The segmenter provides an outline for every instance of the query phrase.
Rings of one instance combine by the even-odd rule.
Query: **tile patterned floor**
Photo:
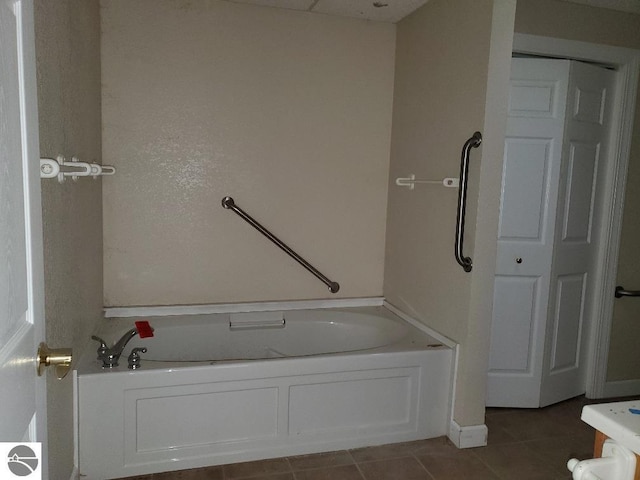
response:
[[[582,397],[541,409],[487,409],[486,422],[490,432],[487,447],[459,450],[444,437],[434,439],[320,454],[298,456],[133,477],[126,480],[354,480],[568,480],[572,476],[566,468],[567,459],[574,457],[584,459],[592,457],[594,430],[579,420],[582,407],[590,402]]]

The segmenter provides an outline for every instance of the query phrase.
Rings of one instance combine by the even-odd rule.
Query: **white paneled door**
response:
[[[584,393],[587,355],[585,327],[591,315],[590,291],[598,254],[595,231],[599,228],[598,187],[605,161],[614,73],[603,68],[567,60],[519,59],[512,61],[509,109],[503,176],[494,299],[487,405],[510,407],[540,407]]]
[[[613,91],[615,80],[614,72],[604,68],[573,61],[571,66],[565,137],[558,195],[551,286],[540,401],[543,406],[585,393],[588,343],[584,332],[592,318],[595,278],[599,249],[597,232],[601,229],[603,184],[611,125]]]
[[[23,0],[0,0],[0,325],[0,403],[2,410],[0,417],[0,441],[18,442],[29,441],[46,441],[45,379],[37,377],[35,360],[38,343],[44,339],[44,307],[42,245],[37,108],[32,1]],[[46,478],[46,457],[42,470]]]

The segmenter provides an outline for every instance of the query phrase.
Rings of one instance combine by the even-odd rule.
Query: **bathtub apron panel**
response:
[[[143,362],[143,369],[127,370],[126,365],[107,372],[93,367],[75,373],[77,396],[79,472],[87,480],[115,478],[244,461],[353,448],[441,436],[447,433],[451,376],[452,349],[431,344],[429,348],[387,348],[383,351],[250,361],[214,362],[210,365],[188,365],[181,368],[159,362]]]

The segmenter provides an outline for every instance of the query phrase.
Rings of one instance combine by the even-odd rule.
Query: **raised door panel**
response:
[[[591,240],[592,223],[593,218],[598,161],[600,154],[600,143],[589,143],[571,142],[569,151],[566,193],[564,201],[561,242],[565,242],[588,244]]]
[[[521,117],[530,118],[534,117],[549,118],[556,116],[557,110],[557,89],[558,85],[556,81],[513,80],[510,85],[508,114],[512,117]]]
[[[543,243],[543,228],[550,149],[550,139],[507,138],[505,146],[505,154],[501,203],[501,212],[499,224],[499,240],[524,240],[537,243]]]
[[[595,124],[600,126],[604,125],[608,95],[609,94],[607,86],[582,84],[577,86],[574,90],[575,100],[573,111],[573,120],[578,122]]]
[[[553,318],[553,334],[551,356],[551,372],[558,372],[579,367],[580,341],[583,324],[586,275],[579,274],[563,276],[557,279],[556,288],[556,306]]]
[[[536,317],[539,300],[538,278],[532,277],[497,276],[495,281],[494,296],[494,324],[492,330],[489,369],[494,372],[531,374],[534,337],[533,334],[535,326],[534,321]]]

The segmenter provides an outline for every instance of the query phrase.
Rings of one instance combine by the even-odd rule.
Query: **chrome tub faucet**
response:
[[[92,335],[92,339],[100,343],[100,345],[97,350],[97,359],[102,361],[103,365],[103,368],[112,368],[118,366],[118,361],[126,345],[132,338],[138,334],[137,328],[132,328],[123,335],[112,347],[108,347],[105,341],[98,336]]]

